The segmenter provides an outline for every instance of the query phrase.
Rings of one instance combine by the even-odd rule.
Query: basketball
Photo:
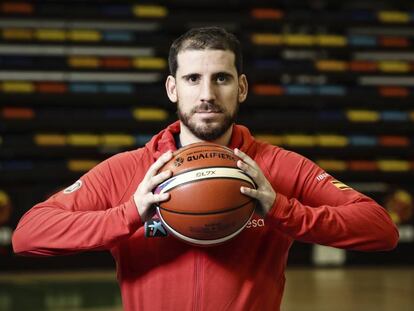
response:
[[[196,245],[209,246],[220,244],[230,240],[241,232],[247,224],[254,212],[256,201],[240,192],[240,186],[255,188],[255,183],[247,174],[237,167],[238,157],[227,147],[211,143],[203,142],[186,146],[174,152],[173,158],[162,167],[159,172],[166,170],[172,170],[172,176],[157,187],[153,193],[170,193],[170,199],[157,205],[157,214],[169,232],[174,236],[185,242]]]

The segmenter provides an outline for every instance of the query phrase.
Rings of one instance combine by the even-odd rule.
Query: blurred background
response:
[[[290,254],[283,310],[411,310],[414,303],[414,228],[413,205],[414,183],[414,5],[412,1],[393,0],[305,1],[215,0],[201,1],[179,0],[103,1],[0,1],[0,310],[122,310],[112,257],[104,251],[57,258],[27,258],[15,256],[12,251],[11,236],[19,218],[33,205],[72,183],[99,162],[117,153],[143,146],[151,136],[176,119],[175,105],[170,104],[164,90],[164,82],[168,72],[167,56],[170,44],[176,37],[194,26],[219,25],[236,34],[243,44],[245,70],[250,86],[249,100],[241,106],[239,122],[249,127],[257,138],[300,153],[312,159],[336,178],[375,199],[389,211],[400,230],[399,246],[394,251],[385,253],[359,253],[295,242]]]

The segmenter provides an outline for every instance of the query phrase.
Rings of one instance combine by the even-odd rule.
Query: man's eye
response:
[[[198,81],[198,77],[196,76],[189,76],[188,79],[188,81],[193,83]]]
[[[217,78],[217,82],[222,83],[226,82],[227,81],[227,77],[225,76],[218,76]]]

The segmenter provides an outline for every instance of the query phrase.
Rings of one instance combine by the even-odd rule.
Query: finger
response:
[[[246,187],[241,187],[240,189],[241,193],[242,193],[250,197],[257,199],[259,198],[260,194],[258,190],[253,189]]]
[[[158,158],[150,167],[147,172],[144,178],[148,179],[155,175],[162,166],[169,161],[172,157],[172,152],[173,151],[169,150]]]
[[[147,203],[148,204],[150,205],[155,204],[166,201],[167,200],[170,198],[170,194],[168,193],[163,193],[159,194],[149,194],[148,198]]]
[[[170,177],[171,177],[172,173],[172,171],[170,170],[166,170],[159,174],[154,176],[151,178],[150,179],[148,183],[148,191],[150,191],[153,189],[161,183]]]
[[[252,178],[257,182],[255,183],[259,182],[256,180],[259,176],[259,174],[257,170],[241,160],[238,160],[237,162],[237,166],[246,173]]]
[[[245,162],[253,167],[256,167],[256,162],[246,154],[239,149],[237,148],[235,148],[234,151],[235,154],[239,157]]]

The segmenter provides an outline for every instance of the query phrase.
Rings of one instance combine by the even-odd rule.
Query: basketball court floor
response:
[[[289,268],[286,273],[287,281],[282,310],[283,311],[412,311],[414,307],[414,268],[369,267],[369,268]],[[114,272],[107,271],[91,272],[80,271],[61,273],[37,273],[0,274],[0,311],[41,311],[45,310],[86,311],[121,311],[122,307]]]

